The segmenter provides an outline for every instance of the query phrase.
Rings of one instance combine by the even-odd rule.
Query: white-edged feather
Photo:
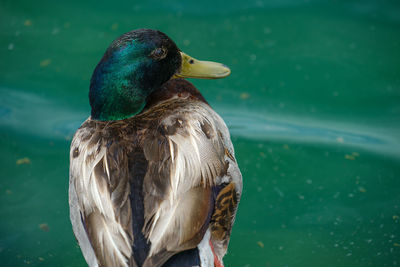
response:
[[[211,186],[221,179],[219,176],[219,171],[225,163],[224,156],[224,141],[228,140],[229,144],[229,137],[223,141],[217,132],[227,133],[228,131],[225,124],[219,116],[207,105],[203,103],[197,103],[189,108],[196,110],[189,111],[183,110],[179,113],[172,115],[162,122],[167,125],[175,125],[177,121],[182,126],[173,134],[167,136],[171,158],[170,167],[170,193],[159,205],[154,215],[148,235],[152,245],[148,256],[154,255],[163,249],[163,245],[166,239],[172,235],[182,238],[181,234],[182,222],[185,210],[178,206],[178,201],[183,201],[181,198],[187,191],[200,185],[207,186]],[[207,137],[202,128],[202,124],[207,124],[211,129],[214,134],[212,138]],[[185,118],[185,122],[179,121],[181,117]],[[230,149],[232,150],[232,145],[230,144]]]
[[[210,235],[210,230],[208,229],[204,236],[202,240],[198,245],[200,261],[201,262],[201,266],[214,266],[214,257],[210,244],[210,239],[211,233]]]
[[[87,218],[93,214],[98,213],[96,224],[94,231],[95,235],[104,254],[109,256],[115,260],[115,265],[122,266],[129,266],[129,260],[131,252],[131,239],[119,223],[116,217],[111,197],[111,193],[108,185],[110,181],[110,172],[107,160],[107,152],[100,142],[94,145],[89,146],[90,138],[85,141],[81,141],[84,134],[83,130],[78,130],[71,144],[70,167],[70,207],[76,206],[82,218]],[[85,227],[74,227],[74,231],[85,257],[92,258],[93,248],[87,249],[87,233],[82,233]],[[99,178],[94,170],[99,163],[102,163],[103,167],[101,174],[105,175]],[[77,149],[80,155],[73,157],[73,151]],[[75,197],[71,196],[71,186],[75,194]],[[82,221],[75,220],[75,224],[82,224]],[[80,233],[75,233],[80,230]]]

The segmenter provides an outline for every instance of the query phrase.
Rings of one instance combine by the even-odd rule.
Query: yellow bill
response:
[[[191,57],[180,51],[182,59],[181,69],[175,75],[176,78],[193,78],[214,79],[223,78],[231,74],[231,72],[229,68],[223,64],[214,62],[206,61],[201,61]]]

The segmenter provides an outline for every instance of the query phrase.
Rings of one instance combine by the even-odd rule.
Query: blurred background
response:
[[[88,90],[91,73],[109,44],[122,33],[139,28],[159,29],[171,37],[183,51],[199,59],[220,61],[231,67],[232,75],[224,80],[191,80],[226,122],[231,131],[237,159],[243,173],[244,191],[225,264],[232,266],[400,266],[400,1],[351,0],[335,1],[312,0],[228,1],[64,1],[19,1],[1,0],[0,8],[0,266],[86,266],[71,229],[68,206],[69,145],[74,132],[89,115]]]

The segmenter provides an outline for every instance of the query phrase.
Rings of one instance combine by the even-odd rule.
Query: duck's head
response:
[[[111,120],[118,120],[130,117],[140,112],[146,104],[146,99],[154,90],[161,90],[161,85],[170,79],[178,77],[209,78],[209,79],[222,78],[228,76],[230,72],[229,68],[222,64],[218,63],[197,60],[180,51],[174,42],[166,35],[159,31],[147,29],[139,29],[124,34],[114,41],[109,47],[95,69],[91,79],[89,98],[92,110],[91,114],[93,119],[106,121]]]

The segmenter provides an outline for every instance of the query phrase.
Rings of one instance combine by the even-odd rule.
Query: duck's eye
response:
[[[153,59],[160,60],[166,57],[167,53],[167,50],[163,47],[159,48],[157,48],[152,51],[150,55]]]

